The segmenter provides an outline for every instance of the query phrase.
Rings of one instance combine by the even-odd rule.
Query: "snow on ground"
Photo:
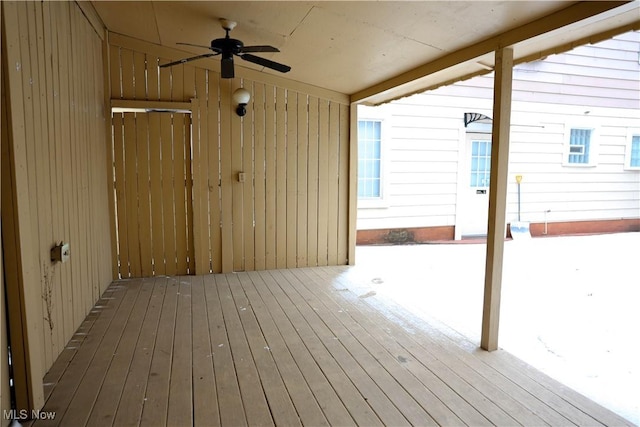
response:
[[[640,423],[640,233],[538,238],[505,242],[499,346],[636,424]],[[486,244],[481,243],[469,244],[453,243],[398,246],[358,246],[356,254],[356,266],[347,273],[350,279],[358,282],[381,298],[389,298],[418,316],[434,317],[479,344],[482,312]]]

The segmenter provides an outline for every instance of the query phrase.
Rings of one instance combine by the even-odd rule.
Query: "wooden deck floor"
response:
[[[347,266],[186,277],[141,279],[113,282],[45,378],[48,397],[44,410],[57,413],[54,421],[37,420],[36,425],[90,426],[265,425],[335,425],[474,425],[624,425],[626,420],[560,384],[503,351],[486,353],[467,340],[427,323],[418,326],[409,324],[401,311],[381,310],[372,298],[352,292],[343,274]]]

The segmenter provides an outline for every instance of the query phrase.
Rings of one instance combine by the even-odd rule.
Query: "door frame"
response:
[[[198,156],[194,156],[194,138],[193,129],[197,129],[196,124],[197,116],[198,100],[194,98],[189,102],[159,101],[113,99],[110,102],[109,131],[107,135],[108,153],[110,165],[115,165],[113,146],[114,142],[113,125],[113,113],[159,113],[190,114],[190,128],[189,132],[191,157],[190,161],[191,173],[190,179],[192,189],[197,181],[196,176],[200,166],[195,163]],[[109,181],[110,195],[110,207],[112,243],[112,253],[114,269],[114,279],[120,278],[118,235],[118,215],[114,201],[117,196],[115,192],[115,183],[116,178],[113,171],[113,167],[110,167],[110,177]],[[199,254],[202,249],[197,237],[201,235],[198,230],[196,218],[197,212],[196,207],[197,203],[193,196],[193,191],[188,196],[188,200],[191,204],[191,217],[187,224],[191,229],[191,234],[195,240],[191,244],[195,267],[189,274],[198,274],[199,268],[198,264]]]
[[[463,210],[465,206],[464,193],[467,189],[470,178],[469,162],[467,144],[468,135],[472,134],[487,135],[490,140],[493,140],[492,131],[492,124],[493,120],[487,115],[480,113],[464,113],[464,123],[460,123],[459,133],[458,148],[456,202],[456,207],[454,231],[454,240],[461,240],[463,233],[465,217]]]

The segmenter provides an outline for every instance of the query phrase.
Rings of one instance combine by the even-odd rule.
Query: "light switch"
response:
[[[242,172],[239,172],[238,175],[238,182],[243,183],[245,182],[246,178],[246,173]]]

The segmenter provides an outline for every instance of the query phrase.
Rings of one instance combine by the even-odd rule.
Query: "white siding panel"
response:
[[[390,189],[391,193],[395,195],[414,195],[419,194],[440,195],[455,194],[457,187],[456,183],[409,183],[407,184],[391,184]]]
[[[520,81],[562,84],[583,87],[595,87],[599,88],[608,87],[615,89],[637,90],[637,82],[633,80],[627,80],[595,77],[591,76],[571,75],[560,73],[541,73],[534,70],[522,69],[514,69],[514,81],[518,85],[516,89],[520,88]]]
[[[455,217],[451,215],[445,215],[441,216],[432,216],[426,217],[422,216],[402,217],[392,217],[360,218],[358,220],[358,230],[365,230],[387,228],[391,226],[393,228],[412,228],[425,227],[448,226],[453,226],[455,223]]]
[[[423,183],[456,182],[457,177],[457,173],[431,173],[427,172],[417,173],[406,173],[395,172],[393,175],[393,182],[397,184],[402,183],[417,183],[415,182]]]
[[[457,167],[457,163],[444,161],[411,161],[406,160],[404,161],[394,161],[391,167],[395,170],[401,170],[404,172],[416,172],[443,173],[455,171]]]
[[[456,194],[427,194],[417,195],[405,195],[401,196],[395,195],[391,196],[391,200],[394,207],[404,207],[419,206],[424,207],[428,210],[429,208],[442,207],[455,206],[456,198]],[[448,214],[451,211],[447,210]]]
[[[394,140],[400,139],[413,140],[418,140],[422,141],[426,144],[431,143],[437,143],[439,144],[446,141],[455,141],[457,142],[459,135],[458,129],[440,129],[433,127],[428,127],[430,123],[424,123],[424,127],[393,127],[392,129]]]
[[[624,99],[638,102],[637,97],[637,92],[634,88],[626,89],[620,89],[608,87],[600,87],[589,85],[589,81],[584,81],[585,85],[580,85],[560,83],[543,83],[536,81],[528,81],[520,80],[514,86],[514,92],[520,98],[525,98],[528,92],[551,94],[555,96],[561,95],[585,97],[593,97],[609,99],[614,98],[618,100]],[[636,85],[639,81],[635,80]],[[519,92],[525,92],[523,95]]]

